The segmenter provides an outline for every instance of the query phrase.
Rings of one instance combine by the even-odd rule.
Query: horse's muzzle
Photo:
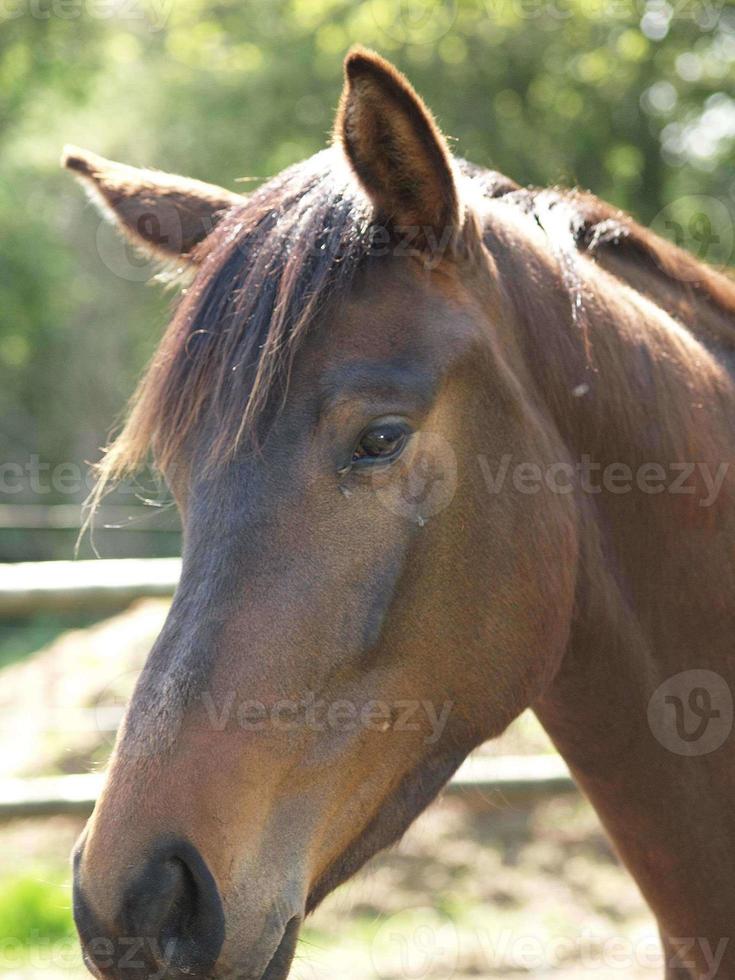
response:
[[[121,898],[115,922],[101,924],[86,896],[81,881],[82,849],[75,856],[74,893],[74,914],[87,966],[97,975],[112,980],[176,980],[211,977],[223,944],[225,933],[223,906],[214,878],[196,848],[185,840],[167,839],[158,843],[150,854],[143,870],[127,887]]]

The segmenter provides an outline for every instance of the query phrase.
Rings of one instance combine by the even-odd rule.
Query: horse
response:
[[[104,790],[74,852],[74,913],[87,966],[99,977],[198,977],[282,980],[289,974],[304,917],[380,850],[396,842],[478,745],[499,735],[527,707],[535,712],[589,799],[657,919],[667,978],[735,977],[735,743],[731,734],[735,615],[734,434],[735,282],[586,191],[530,188],[453,156],[430,111],[398,70],[374,52],[356,47],[348,56],[332,144],[244,196],[194,180],[126,166],[70,146],[62,159],[126,237],[182,278],[181,299],[131,404],[127,420],[100,462],[97,496],[152,458],[175,496],[183,526],[182,574],[170,611],[139,679],[112,754]]]

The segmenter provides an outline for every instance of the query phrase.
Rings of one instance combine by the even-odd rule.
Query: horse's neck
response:
[[[604,489],[580,492],[583,535],[577,615],[567,655],[552,688],[535,709],[593,802],[658,917],[666,940],[693,940],[684,957],[695,967],[669,966],[669,977],[735,977],[735,732],[730,732],[735,681],[735,473],[729,473],[735,435],[735,390],[718,359],[649,302],[603,275],[588,306],[589,347],[594,367],[588,376],[589,392],[578,398],[571,412],[565,395],[552,394],[554,419],[575,460],[588,454],[599,467],[589,482]],[[573,362],[544,367],[543,383],[574,387],[580,368]],[[630,492],[605,490],[604,473],[620,463],[633,475]],[[646,463],[664,467],[666,488],[654,494],[640,474]],[[720,972],[712,972],[711,958],[723,955]],[[724,468],[721,487],[705,490]]]
[[[735,282],[729,277],[709,267],[699,266],[688,257],[688,264],[681,269],[679,277],[667,275],[654,258],[647,261],[639,256],[638,260],[627,251],[611,246],[597,250],[596,262],[619,279],[629,284],[680,321],[687,324],[707,341],[723,344],[723,350],[732,351],[735,344]]]

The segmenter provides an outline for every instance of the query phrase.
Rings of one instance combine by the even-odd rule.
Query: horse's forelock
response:
[[[160,468],[170,467],[205,410],[216,412],[217,434],[208,456],[213,464],[231,457],[243,440],[257,437],[258,422],[275,388],[287,375],[300,340],[326,300],[349,285],[359,264],[370,248],[370,207],[335,147],[316,155],[267,182],[231,213],[201,246],[197,257],[200,265],[197,277],[183,296],[158,350],[133,399],[128,421],[99,466],[103,485],[139,469],[152,448]]]

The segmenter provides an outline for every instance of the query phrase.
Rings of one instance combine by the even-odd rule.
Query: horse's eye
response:
[[[407,424],[401,421],[387,421],[375,424],[362,433],[353,451],[352,464],[369,464],[375,462],[389,462],[398,457],[403,450],[410,434],[410,430]]]

